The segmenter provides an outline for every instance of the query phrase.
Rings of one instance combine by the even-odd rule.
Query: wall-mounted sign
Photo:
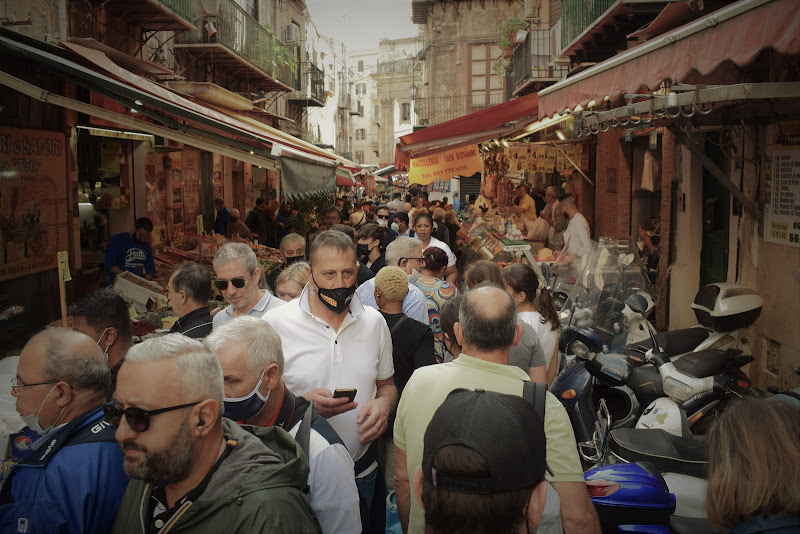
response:
[[[437,179],[448,180],[456,176],[470,176],[482,170],[483,166],[479,153],[478,145],[471,145],[417,158],[411,158],[408,175],[410,183],[427,184]]]

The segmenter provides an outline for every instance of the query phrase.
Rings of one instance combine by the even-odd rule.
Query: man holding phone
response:
[[[262,272],[257,258],[250,246],[244,243],[235,243],[231,242],[224,245],[218,250],[213,261],[213,266],[216,276],[215,285],[225,299],[230,305],[215,315],[213,319],[213,328],[217,328],[235,317],[246,315],[261,318],[267,310],[283,305],[283,301],[258,287]]]
[[[310,253],[309,282],[300,297],[277,310],[268,311],[263,317],[281,336],[285,360],[284,379],[287,387],[313,402],[319,414],[326,418],[342,439],[355,462],[355,476],[361,502],[361,519],[364,532],[383,532],[385,519],[383,476],[379,476],[375,442],[384,432],[397,400],[397,392],[392,379],[394,373],[391,337],[385,321],[378,311],[364,306],[355,291],[358,268],[354,242],[340,231],[330,230],[322,233],[314,240]],[[353,391],[334,393],[336,389]]]

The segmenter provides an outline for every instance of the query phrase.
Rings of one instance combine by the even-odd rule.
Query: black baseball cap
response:
[[[546,442],[543,422],[532,405],[523,397],[479,390],[457,389],[451,392],[435,413],[425,433],[422,468],[425,477],[434,487],[472,494],[489,494],[520,489],[535,486],[544,480],[545,470],[551,472],[546,462]],[[460,445],[468,448],[480,455],[489,467],[490,476],[486,478],[466,477],[443,472],[434,465],[434,458],[439,449],[451,445]]]

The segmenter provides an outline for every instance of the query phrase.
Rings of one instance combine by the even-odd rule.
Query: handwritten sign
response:
[[[58,257],[58,262],[59,280],[62,282],[72,281],[71,276],[68,260],[68,251],[58,251],[57,255]]]
[[[779,123],[772,134],[775,143],[767,174],[768,196],[765,205],[765,240],[771,242],[800,248],[800,121]]]
[[[512,144],[509,148],[509,152],[510,172],[514,174],[520,171],[533,172],[553,172],[557,158],[556,148],[543,144],[525,143]]]
[[[462,147],[431,155],[411,159],[408,176],[411,183],[428,184],[436,179],[448,180],[456,176],[470,176],[482,170],[482,163],[477,144],[472,146]]]

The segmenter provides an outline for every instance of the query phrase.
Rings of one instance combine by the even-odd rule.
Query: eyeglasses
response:
[[[141,433],[148,430],[151,416],[186,408],[199,404],[201,401],[149,411],[134,407],[130,407],[123,410],[117,403],[111,402],[103,405],[103,411],[106,419],[113,428],[118,428],[123,415],[125,415],[128,426],[137,433]]]
[[[53,380],[35,383],[31,383],[27,384],[22,382],[17,376],[11,378],[11,382],[12,392],[17,395],[19,388],[32,386],[43,385],[50,385],[55,384],[59,382],[58,380]]]
[[[229,281],[235,288],[239,289],[243,288],[246,282],[246,278],[234,278]],[[216,280],[214,283],[218,290],[225,290],[228,288],[229,280]]]
[[[387,220],[389,219],[389,215],[380,215],[376,214],[376,218],[379,219],[383,219]]]
[[[421,261],[425,259],[422,257],[402,257],[398,259],[401,263],[404,260],[419,260]]]

